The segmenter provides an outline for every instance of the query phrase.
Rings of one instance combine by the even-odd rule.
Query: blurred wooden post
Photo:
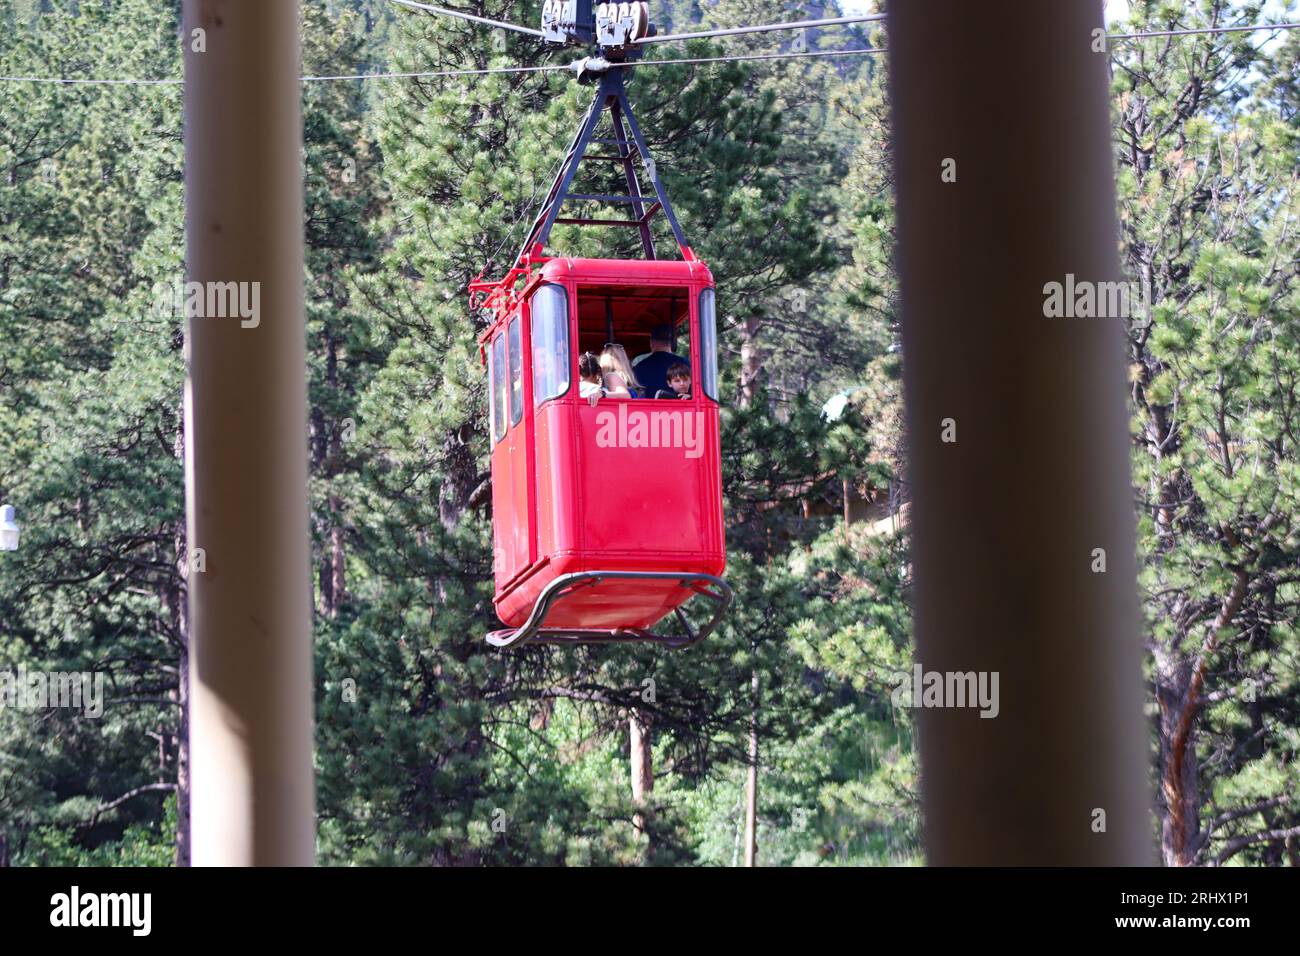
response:
[[[1093,51],[1093,30],[1102,26],[1101,3],[1008,0],[993,7],[964,0],[907,0],[889,5],[889,52],[894,113],[906,399],[909,421],[917,655],[924,671],[999,672],[999,713],[989,720],[972,707],[918,709],[927,855],[931,864],[1150,864],[1153,860],[1147,773],[1149,731],[1143,719],[1122,319],[1044,317],[1044,284],[1065,279],[1119,280],[1106,53]],[[1104,549],[1105,572],[1094,572],[1097,549]]]
[[[189,280],[202,283],[244,283],[246,299],[260,306],[255,317],[194,317],[187,320],[186,453],[188,548],[202,549],[204,569],[189,572],[192,812],[192,852],[195,865],[311,865],[314,853],[314,822],[303,250],[298,14],[297,0],[184,0],[187,243]]]

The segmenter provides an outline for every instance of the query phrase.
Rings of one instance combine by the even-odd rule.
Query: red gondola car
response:
[[[473,302],[491,310],[493,319],[480,340],[489,372],[496,609],[506,628],[487,635],[492,644],[504,647],[530,643],[655,642],[677,647],[699,641],[715,628],[732,599],[731,590],[720,577],[726,563],[721,495],[715,293],[711,273],[686,245],[624,95],[620,69],[601,75],[599,92],[512,270],[501,281],[472,283]],[[689,400],[603,397],[594,407],[579,396],[578,355],[617,340],[631,357],[648,351],[651,328],[671,325],[677,354],[690,360],[693,388]],[[552,223],[619,225],[639,229],[646,260],[551,258],[541,254]],[[614,147],[598,159],[623,163],[629,192],[624,196],[583,196],[568,191],[589,141]],[[565,200],[628,203],[632,216],[616,220],[557,219]],[[681,248],[681,261],[656,260],[648,222],[662,209]],[[711,621],[696,630],[680,608],[696,594],[716,603]],[[611,112],[614,139],[595,140],[592,135],[605,108]],[[642,197],[633,164],[640,159],[656,195]],[[681,629],[665,636],[651,630],[663,617],[675,612]]]

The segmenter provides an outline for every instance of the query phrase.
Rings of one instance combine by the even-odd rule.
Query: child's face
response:
[[[679,375],[669,379],[669,386],[679,395],[687,394],[690,390],[691,386],[691,376]]]

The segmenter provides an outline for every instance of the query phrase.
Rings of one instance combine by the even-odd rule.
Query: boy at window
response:
[[[689,399],[691,395],[691,388],[692,382],[689,366],[680,362],[669,367],[666,373],[666,377],[669,388],[659,390],[655,397],[661,399]]]

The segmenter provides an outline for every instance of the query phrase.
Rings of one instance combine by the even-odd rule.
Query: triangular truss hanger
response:
[[[584,69],[599,70],[596,94],[516,258],[516,265],[523,265],[526,260],[542,256],[552,228],[556,223],[584,226],[601,226],[637,229],[646,259],[657,259],[649,222],[657,212],[663,212],[685,259],[693,258],[626,95],[621,68],[601,60],[583,62]],[[584,160],[621,164],[628,193],[614,195],[572,193],[571,189],[578,166]],[[627,218],[600,219],[560,216],[562,206],[570,200],[619,204],[629,209]],[[601,118],[607,109],[611,114],[612,137],[598,139],[595,134]],[[643,194],[637,170],[638,164],[654,195]],[[601,148],[588,154],[592,144]]]

